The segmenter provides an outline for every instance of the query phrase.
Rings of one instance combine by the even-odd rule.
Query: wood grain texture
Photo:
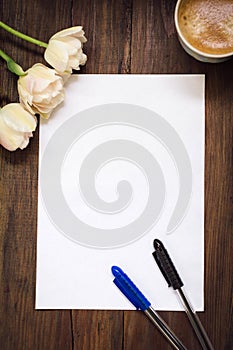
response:
[[[121,73],[130,73],[130,56],[131,34],[131,26],[132,6],[131,1],[123,0],[117,1],[86,0],[88,1],[74,1],[73,6],[72,17],[73,25],[78,25],[81,23],[85,23],[85,31],[88,41],[85,45],[85,51],[90,59],[89,58],[88,63],[82,70],[83,73],[99,73],[103,74],[110,73],[114,74]]]
[[[0,238],[1,242],[0,269],[1,274],[0,293],[1,306],[0,311],[0,348],[4,350],[59,349],[72,349],[72,339],[70,311],[50,311],[40,312],[35,310],[36,249],[37,211],[38,147],[38,128],[34,137],[31,141],[29,147],[23,151],[9,152],[0,147]],[[56,4],[45,1],[28,2],[24,1],[2,1],[1,6],[2,20],[19,30],[45,41],[60,28],[71,25],[71,2],[56,1]],[[0,32],[1,48],[19,63],[25,70],[37,62],[43,62],[42,50],[28,43],[24,43],[20,40],[1,30]],[[0,87],[1,106],[11,101],[18,101],[16,82],[17,78],[7,71],[3,61],[1,61],[1,78]]]
[[[205,165],[205,312],[199,315],[207,330],[216,350],[229,350],[233,347],[232,330],[232,248],[233,206],[232,194],[233,174],[232,158],[233,82],[233,60],[220,64],[209,65],[196,61],[185,53],[179,45],[175,31],[173,17],[175,1],[169,0],[136,0],[128,1],[86,0],[54,1],[37,0],[33,2],[25,1],[2,0],[2,21],[39,39],[46,41],[58,30],[74,25],[83,25],[88,39],[85,50],[88,56],[87,65],[81,69],[81,74],[90,73],[177,74],[206,74],[206,142]],[[36,245],[38,158],[38,128],[27,149],[11,153],[0,147],[0,348],[4,350],[70,349],[81,350],[128,350],[155,349],[162,350],[171,349],[170,345],[140,312],[69,310],[35,311]],[[41,49],[25,43],[0,30],[1,47],[26,69],[36,62],[44,62]],[[163,312],[162,316],[190,350],[196,350],[200,348],[184,313],[172,312]],[[16,77],[6,70],[2,60],[0,70],[0,92],[1,106],[12,101],[17,101]]]
[[[130,73],[130,55],[131,33],[131,1],[113,1],[88,0],[84,2],[74,1],[73,6],[72,19],[73,25],[77,25],[85,23],[85,31],[88,41],[85,45],[85,51],[89,57],[87,65],[82,69],[82,73],[95,74],[105,74]],[[92,311],[75,310],[72,312],[74,321],[73,324],[74,349],[92,350],[101,349],[124,349],[124,316],[122,311]]]

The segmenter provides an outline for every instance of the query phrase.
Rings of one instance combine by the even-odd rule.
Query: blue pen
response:
[[[156,312],[151,306],[151,304],[140,291],[130,279],[122,270],[122,269],[116,266],[112,266],[112,272],[115,278],[113,281],[114,283],[120,290],[137,309],[143,311],[153,323],[153,324],[157,326],[161,333],[168,339],[175,349],[180,350],[187,350],[181,342],[169,328],[167,324],[163,320]]]

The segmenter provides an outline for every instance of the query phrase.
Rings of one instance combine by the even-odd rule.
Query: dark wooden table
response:
[[[23,32],[46,42],[57,31],[75,25],[83,25],[88,39],[85,50],[88,56],[88,63],[79,73],[152,74],[189,74],[202,73],[206,74],[206,139],[205,162],[205,312],[199,315],[213,343],[216,350],[229,350],[233,348],[232,329],[232,250],[233,204],[232,197],[233,169],[232,165],[233,77],[233,60],[219,64],[206,64],[196,61],[185,53],[179,45],[175,31],[173,17],[175,1],[169,0],[124,0],[113,1],[99,0],[57,0],[51,1],[1,0],[1,20]],[[0,296],[1,303],[0,316],[0,349],[5,350],[62,350],[66,349],[89,350],[131,350],[170,349],[171,347],[150,322],[147,321],[142,313],[135,311],[115,311],[57,310],[35,311],[36,242],[37,232],[38,143],[38,128],[28,148],[23,151],[10,152],[0,147]],[[26,69],[38,62],[44,62],[42,54],[43,50],[20,40],[0,29],[1,47],[20,64]],[[188,349],[195,350],[200,348],[195,336],[183,312],[161,312],[163,317],[186,345]],[[5,64],[1,60],[0,71],[0,91],[1,105],[18,100],[16,85],[17,77],[6,70]]]

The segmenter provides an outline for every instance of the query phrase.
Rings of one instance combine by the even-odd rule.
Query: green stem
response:
[[[37,45],[41,47],[47,48],[48,44],[39,40],[33,38],[22,33],[18,31],[17,31],[4,23],[0,21],[0,27],[12,34],[24,40],[32,43]]]
[[[0,49],[0,56],[7,62],[8,62],[12,59]]]
[[[8,69],[15,74],[19,76],[25,76],[23,75],[28,74],[23,71],[23,70],[21,66],[17,64],[14,60],[3,51],[0,48],[0,57],[1,57],[6,61]]]

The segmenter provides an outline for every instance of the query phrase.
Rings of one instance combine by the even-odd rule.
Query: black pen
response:
[[[214,350],[214,349],[202,324],[189,301],[187,299],[182,289],[183,285],[184,285],[170,257],[164,246],[160,240],[154,239],[154,245],[155,251],[153,252],[153,256],[160,270],[165,278],[167,282],[169,287],[172,286],[173,288],[178,294],[184,308],[191,324],[194,330],[201,345],[204,350]]]

